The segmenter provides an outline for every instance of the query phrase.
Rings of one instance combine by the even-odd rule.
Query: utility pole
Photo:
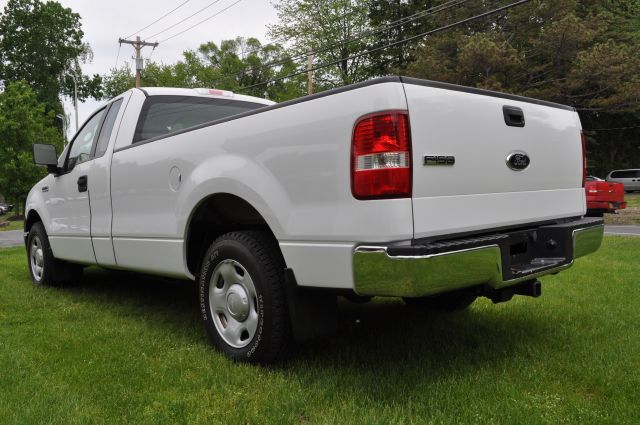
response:
[[[133,46],[136,54],[135,61],[136,59],[136,87],[140,88],[141,82],[141,73],[143,69],[143,60],[141,56],[141,52],[142,48],[149,46],[155,49],[159,44],[158,42],[150,43],[145,41],[141,41],[140,37],[138,35],[135,41],[119,38],[119,44],[129,44]]]
[[[78,122],[79,122],[78,117],[78,106],[77,83],[77,78],[75,74],[71,72],[67,68],[63,73],[60,78],[61,84],[63,84],[63,80],[62,80],[64,76],[68,76],[72,78],[74,85],[73,103],[74,107],[75,119],[75,130],[77,133],[79,127]],[[76,69],[78,69],[77,64],[76,65]]]
[[[78,116],[78,108],[77,87],[77,80],[75,76],[76,75],[71,74],[74,84],[74,101],[75,121],[75,127],[76,133],[78,130],[78,126],[79,128],[78,121],[79,123]]]
[[[311,48],[310,49],[309,47],[307,57],[308,55],[308,62],[307,66],[308,72],[308,95],[314,94],[313,93],[313,52]]]

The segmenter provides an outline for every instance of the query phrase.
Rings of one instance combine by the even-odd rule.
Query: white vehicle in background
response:
[[[329,332],[336,324],[336,296],[365,299],[372,296],[403,297],[407,303],[427,308],[464,309],[480,295],[501,303],[516,294],[540,296],[539,277],[569,268],[577,258],[597,250],[603,237],[603,220],[585,218],[585,160],[579,115],[570,107],[501,93],[402,77],[386,77],[280,104],[217,90],[137,88],[118,96],[91,116],[58,159],[51,145],[34,145],[34,162],[48,166],[50,173],[31,190],[26,205],[25,239],[33,282],[47,284],[78,279],[83,267],[94,265],[198,281],[201,318],[215,346],[233,358],[266,363],[282,359],[291,339],[301,340]]]
[[[617,170],[610,172],[607,176],[605,180],[608,182],[620,183],[624,185],[625,191],[629,192],[636,191],[640,191],[640,169],[628,169],[626,170]]]

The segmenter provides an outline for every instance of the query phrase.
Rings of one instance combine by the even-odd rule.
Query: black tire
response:
[[[204,256],[199,277],[199,298],[201,314],[205,328],[213,344],[217,349],[233,359],[252,363],[269,364],[285,359],[291,344],[291,331],[284,284],[284,262],[277,243],[268,233],[257,231],[240,231],[224,234],[214,241]],[[243,303],[232,302],[230,293],[235,290],[239,292]],[[237,311],[244,310],[239,315],[232,312],[232,305]],[[244,330],[234,332],[231,328],[242,329],[244,325]],[[231,338],[235,334],[239,334],[239,338]],[[228,326],[231,330],[225,335]]]
[[[432,296],[416,298],[403,298],[404,302],[409,306],[422,309],[445,311],[452,311],[463,310],[467,308],[477,299],[477,295],[469,292],[460,291],[440,294]]]
[[[41,222],[37,222],[32,225],[27,238],[27,257],[29,273],[34,284],[47,286],[52,285],[72,284],[80,281],[82,276],[83,266],[55,259],[49,243],[48,237],[45,228]],[[34,244],[34,240],[38,240],[38,246],[41,252],[36,255]],[[42,267],[41,271],[37,273],[35,263]]]

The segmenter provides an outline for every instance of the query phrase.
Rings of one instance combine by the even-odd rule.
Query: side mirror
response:
[[[58,170],[57,162],[58,162],[56,150],[54,145],[50,144],[33,144],[33,160],[35,164],[39,165],[46,166],[49,172],[57,172]]]

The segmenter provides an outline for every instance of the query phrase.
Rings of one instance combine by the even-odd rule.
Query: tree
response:
[[[83,100],[90,96],[100,98],[100,77],[96,75],[92,77],[82,75],[80,63],[92,60],[92,52],[89,45],[82,42],[83,34],[79,15],[53,1],[43,2],[39,0],[9,0],[0,16],[0,80],[7,82],[25,80],[37,94],[38,100],[46,104],[47,110],[62,111],[62,106],[59,99],[60,94],[73,95],[73,79],[64,76],[65,72],[78,76],[78,97]]]
[[[395,71],[412,76],[508,92],[572,105],[579,111],[584,129],[599,129],[623,127],[622,122],[639,124],[640,115],[640,3],[629,1],[597,0],[560,0],[552,1],[535,0],[529,3],[404,44],[405,55],[397,58],[391,53],[372,58],[373,64],[381,74],[386,67],[399,67]],[[587,147],[594,169],[602,173],[609,167],[640,162],[640,130],[587,132]],[[501,5],[475,0],[430,16],[422,26],[410,26],[396,36],[400,41],[415,33],[455,22]],[[399,15],[407,15],[421,8],[425,10],[435,4],[431,0],[421,0],[390,6],[394,1],[375,0],[377,7],[372,8],[372,22],[377,25],[390,22]]]
[[[132,73],[131,68],[127,62],[123,67],[111,69],[110,73],[103,76],[102,79],[103,83],[102,88],[102,93],[105,100],[110,99],[134,87],[135,87],[135,77]]]
[[[298,97],[305,93],[305,76],[280,80],[267,84],[263,83],[289,75],[295,70],[295,64],[284,55],[282,47],[278,45],[263,46],[256,38],[246,39],[239,37],[232,40],[223,40],[219,46],[212,42],[203,43],[196,51],[188,50],[183,53],[183,59],[173,64],[160,64],[153,62],[148,63],[143,73],[142,86],[183,87],[193,88],[202,87],[217,88],[280,101]],[[103,87],[105,98],[113,97],[134,86],[135,82],[129,66],[113,70],[103,78],[104,82]]]
[[[415,43],[409,46],[401,44],[387,48],[381,47],[400,42],[405,39],[435,28],[437,24],[430,16],[428,10],[443,2],[436,0],[413,1],[399,0],[371,0],[369,15],[371,26],[376,32],[376,37],[372,45],[373,48],[382,48],[371,53],[371,71],[377,75],[386,75],[405,68],[415,60]],[[413,16],[421,12],[427,15],[417,18]]]
[[[290,47],[286,50],[294,57],[298,57],[298,69],[304,71],[306,67],[306,56],[309,49],[313,52],[315,66],[332,63],[334,64],[314,72],[314,80],[318,82],[321,89],[345,85],[365,80],[371,76],[368,60],[366,56],[350,59],[349,57],[367,50],[374,39],[368,32],[370,28],[368,15],[370,0],[281,0],[274,4],[280,23],[270,26],[270,37],[277,39],[286,39]]]
[[[58,129],[50,124],[54,122],[54,111],[46,112],[45,104],[38,101],[35,93],[25,81],[11,82],[6,86],[4,92],[0,93],[0,165],[0,192],[15,202],[16,215],[20,214],[20,208],[32,186],[46,174],[44,168],[35,165],[32,160],[31,147],[33,143],[54,143],[58,148],[62,148],[62,138]]]

